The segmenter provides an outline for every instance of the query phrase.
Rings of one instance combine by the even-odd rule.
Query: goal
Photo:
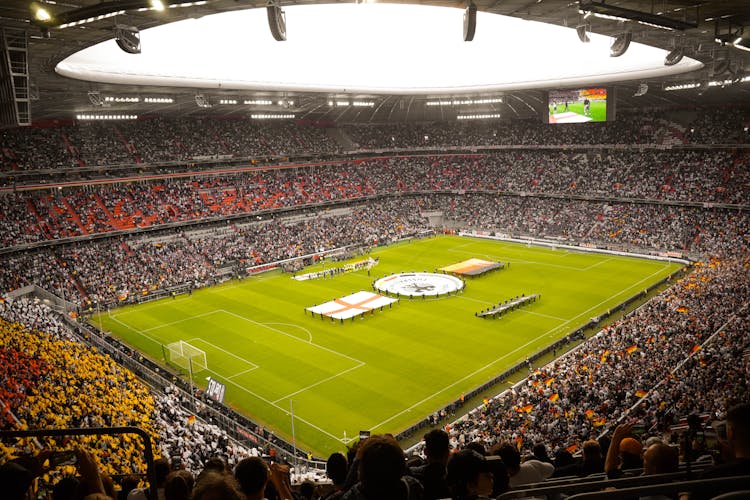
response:
[[[202,371],[207,369],[206,352],[184,341],[179,341],[165,345],[168,361],[187,371],[197,372]]]

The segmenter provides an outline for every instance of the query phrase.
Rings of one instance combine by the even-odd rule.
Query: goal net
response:
[[[170,362],[187,371],[191,371],[191,364],[193,373],[207,369],[206,352],[184,341],[179,341],[166,345],[166,351]]]

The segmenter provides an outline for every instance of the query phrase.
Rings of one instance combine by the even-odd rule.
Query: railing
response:
[[[36,438],[50,436],[56,437],[63,436],[117,435],[134,434],[140,437],[144,447],[144,456],[147,466],[147,471],[146,475],[150,486],[150,498],[157,499],[156,490],[156,479],[154,465],[154,458],[151,438],[148,433],[141,429],[136,427],[111,427],[107,428],[74,428],[52,429],[24,430],[0,431],[0,440],[29,437]]]

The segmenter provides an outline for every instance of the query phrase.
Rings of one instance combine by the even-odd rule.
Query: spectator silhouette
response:
[[[238,482],[247,500],[260,500],[264,498],[265,489],[270,477],[270,471],[268,466],[262,458],[256,457],[249,457],[239,462],[235,468],[234,475]]]
[[[490,464],[484,456],[472,449],[464,449],[452,455],[447,463],[447,482],[451,490],[453,500],[464,500],[487,499],[493,492],[493,483],[494,479]]]
[[[545,480],[552,476],[555,469],[554,465],[534,459],[527,460],[522,463],[519,450],[513,445],[509,443],[505,443],[498,449],[498,454],[502,459],[508,470],[510,487],[515,488],[523,485],[537,483]]]
[[[372,435],[361,444],[357,453],[357,458],[359,465],[359,481],[341,497],[345,500],[377,500],[382,499],[405,500],[417,500],[422,498],[423,489],[418,480],[405,475],[406,469],[405,456],[397,441],[391,435]]]
[[[424,437],[424,450],[426,458],[426,464],[409,468],[409,474],[418,479],[424,488],[424,499],[428,500],[444,498],[450,494],[446,479],[447,469],[447,465],[450,454],[451,446],[448,433],[441,429],[435,429],[426,433]]]
[[[348,470],[348,462],[346,458],[343,454],[337,452],[330,455],[327,461],[326,468],[326,474],[331,481],[333,486],[333,491],[323,496],[323,500],[331,500],[339,498],[342,496],[345,491],[344,485],[346,481]]]

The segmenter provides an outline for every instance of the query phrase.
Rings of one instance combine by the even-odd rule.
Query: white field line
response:
[[[523,309],[521,309],[517,311],[519,312],[529,314],[555,320],[562,321],[569,321],[569,319],[563,318],[558,317],[541,313],[532,311],[528,311]]]
[[[537,251],[556,255],[560,257],[563,257],[575,253],[567,249],[562,251],[555,249],[548,248],[539,246],[535,246],[535,251]],[[508,242],[498,241],[500,243],[500,247],[511,250],[517,250],[520,244],[516,244]],[[447,250],[450,251],[454,251],[454,249],[464,248],[477,244],[473,242],[465,244],[452,247]],[[469,252],[463,251],[464,254]]]
[[[285,408],[279,406],[262,396],[249,390],[243,386],[230,379],[225,378],[224,375],[218,373],[212,370],[208,369],[205,371],[208,371],[220,378],[226,380],[227,383],[232,385],[256,398],[261,401],[273,407],[274,407],[288,415],[289,411]],[[340,438],[319,427],[303,418],[298,415],[295,415],[295,420],[302,422],[325,435],[339,442]]]
[[[225,380],[230,384],[258,399],[259,400],[288,414],[288,411],[284,408],[279,406],[272,401],[250,390],[219,373],[207,368],[206,371],[212,373],[218,377]],[[295,420],[302,422],[323,434],[337,441],[341,441],[341,438],[332,434],[300,416],[296,415]],[[305,342],[299,338],[277,329],[263,325],[263,324],[222,309],[214,312],[221,311],[259,325],[285,335],[302,342]],[[159,345],[163,343],[158,341],[139,330],[121,321],[114,317],[112,319],[132,331],[141,335]],[[312,344],[317,347],[357,362],[359,365],[346,370],[348,371],[366,364],[364,362],[322,346]],[[240,374],[235,374],[232,376],[237,376]],[[257,367],[254,363],[250,363]]]
[[[140,335],[160,346],[164,344],[160,341],[159,341],[137,329],[127,324],[113,316],[112,315],[111,319],[116,322],[120,324],[126,328]]]
[[[306,343],[309,343],[294,335],[288,333],[260,322],[255,321],[251,319],[227,310],[219,309],[223,312],[229,315],[263,327],[271,330],[275,332],[289,337],[297,341]],[[364,364],[364,362],[340,352],[334,350],[318,344],[310,344],[315,347],[336,355],[346,358],[358,364]]]
[[[534,264],[558,268],[575,271],[584,271],[588,268],[575,267],[530,260],[512,258],[506,255],[497,255],[485,254],[467,251],[448,249],[451,252],[483,257],[497,261],[511,262],[514,264]]]
[[[308,343],[312,343],[312,333],[306,328],[299,325],[287,323],[272,322],[269,322],[265,323],[261,323],[264,325],[276,325],[287,326],[297,328],[302,330],[306,332],[308,336]]]
[[[163,307],[167,304],[172,304],[188,300],[188,297],[181,297],[168,301],[163,301],[163,299],[158,299],[145,304],[138,304],[138,307],[133,309],[127,310],[118,310],[113,314],[109,309],[109,316],[118,316],[123,315],[130,314],[134,312],[141,312],[146,309],[149,309],[155,307]]]
[[[464,300],[475,302],[485,305],[486,305],[490,306],[495,304],[494,303],[487,301],[482,300],[464,296],[465,295],[459,295],[458,297]]]
[[[253,371],[257,369],[258,368],[257,365],[253,368],[251,368],[247,370],[242,371],[230,376],[226,377],[229,380],[233,379],[232,378],[240,376]]]
[[[643,282],[650,279],[655,275],[663,271],[660,269],[647,277],[632,285],[628,288],[617,293],[584,311],[573,317],[563,323],[532,339],[525,344],[488,363],[482,367],[457,380],[431,395],[426,397],[407,408],[395,414],[383,421],[373,426],[370,430],[373,430],[408,412],[467,379],[485,370],[500,361],[536,342],[545,336],[554,332],[574,320],[586,314]]]
[[[615,259],[614,257],[610,257],[585,267],[580,267],[568,266],[524,259],[514,259],[506,255],[477,254],[473,252],[458,250],[454,250],[455,247],[447,250],[457,253],[476,255],[499,261],[511,261],[512,263],[527,264],[534,264],[576,271],[587,271]],[[574,253],[572,252],[565,252],[567,253],[554,254],[560,257],[565,257]]]
[[[363,361],[362,363],[358,365],[345,370],[330,376],[317,382],[300,389],[294,392],[281,397],[274,401],[274,404],[306,391],[323,383],[327,382],[356,369],[357,369],[365,365]]]
[[[609,257],[609,258],[602,260],[601,261],[591,265],[586,268],[582,269],[583,271],[587,271],[606,263],[611,261],[615,259],[613,257]]]
[[[198,338],[194,338],[187,341],[189,343],[197,340],[206,344],[217,350],[221,351],[227,355],[235,358],[243,362],[248,365],[254,367],[250,370],[253,370],[259,368],[259,365],[258,365],[239,356],[218,346],[199,337]]]
[[[202,317],[214,314],[220,311],[217,310],[208,312],[188,317],[172,322],[168,323],[164,323],[157,326],[151,327],[143,330],[140,332],[147,332],[185,322]]]

